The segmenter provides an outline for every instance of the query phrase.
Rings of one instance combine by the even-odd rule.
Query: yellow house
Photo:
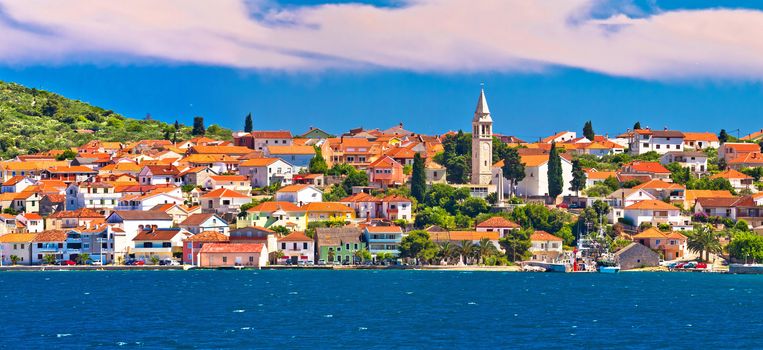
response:
[[[307,223],[314,222],[334,220],[351,220],[355,219],[355,209],[341,203],[333,202],[313,202],[307,204],[302,207],[307,214]]]
[[[307,218],[305,209],[290,202],[281,202],[271,201],[264,202],[248,210],[245,216],[241,216],[237,217],[236,228],[251,227],[255,226],[267,228],[275,226],[283,226],[293,231],[304,231],[307,227]]]

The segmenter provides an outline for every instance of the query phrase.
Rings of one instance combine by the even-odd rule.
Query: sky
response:
[[[0,0],[0,80],[41,88],[138,118],[150,115],[156,119],[189,123],[195,115],[205,116],[205,122],[241,130],[245,114],[253,113],[255,129],[288,129],[298,135],[314,125],[335,134],[354,127],[387,128],[402,122],[407,129],[433,135],[468,128],[483,82],[497,132],[531,141],[561,130],[581,131],[584,121],[591,120],[597,133],[615,135],[639,121],[642,126],[698,131],[738,130],[743,135],[763,127],[763,8],[748,1],[676,0],[672,1],[568,0],[561,2],[521,0],[442,0],[324,1],[219,0],[212,6],[205,0],[140,0],[124,3],[87,0]]]

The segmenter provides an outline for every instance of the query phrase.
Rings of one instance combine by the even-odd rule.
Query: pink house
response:
[[[259,267],[267,265],[268,253],[267,249],[264,244],[258,243],[207,243],[202,248],[199,254],[199,267],[232,267],[236,266],[251,267]]]

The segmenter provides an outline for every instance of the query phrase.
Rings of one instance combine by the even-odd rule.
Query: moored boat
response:
[[[618,266],[603,266],[599,267],[599,272],[602,273],[619,273],[620,271],[620,267]]]

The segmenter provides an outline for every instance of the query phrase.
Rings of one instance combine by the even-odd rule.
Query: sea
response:
[[[157,349],[465,349],[636,349],[763,348],[763,276],[698,273],[666,273],[574,274],[441,271],[365,271],[245,270],[237,271],[90,271],[0,272],[0,349],[127,349],[134,348]]]

